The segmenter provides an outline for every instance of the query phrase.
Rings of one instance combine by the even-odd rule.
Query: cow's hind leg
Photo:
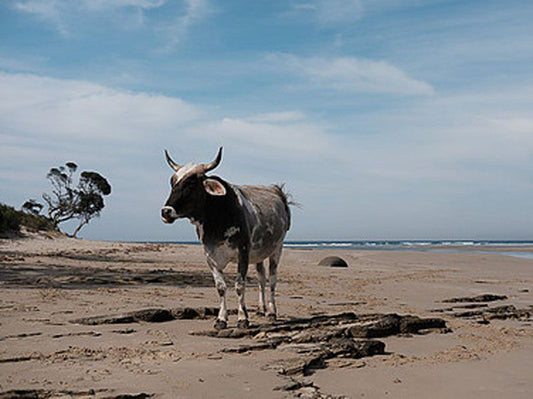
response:
[[[277,280],[277,267],[281,256],[282,246],[280,246],[276,251],[269,259],[269,274],[270,292],[270,296],[268,306],[267,317],[272,321],[276,320],[277,316],[277,312],[275,300],[275,291]]]
[[[248,328],[249,324],[247,311],[245,303],[245,285],[247,272],[249,264],[249,255],[248,248],[244,247],[239,249],[239,254],[238,269],[237,278],[235,283],[235,287],[239,302],[238,311],[238,328]]]
[[[218,267],[216,263],[208,260],[208,263],[211,269],[212,274],[214,278],[216,288],[220,298],[220,307],[217,319],[214,325],[214,329],[223,329],[227,328],[228,314],[225,295],[226,291],[226,284],[223,277],[222,271]]]
[[[257,314],[263,317],[266,313],[265,296],[265,291],[266,279],[265,270],[263,262],[256,263],[256,267],[258,278],[259,297]]]

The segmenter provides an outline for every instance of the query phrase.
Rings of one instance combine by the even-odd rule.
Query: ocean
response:
[[[462,252],[492,254],[498,254],[528,259],[533,259],[533,240],[356,240],[352,241],[344,240],[331,241],[325,240],[312,240],[308,241],[285,241],[284,248],[299,249],[336,249],[359,250],[378,250],[401,251],[436,252]],[[199,241],[177,241],[169,243],[182,244],[193,244],[198,245]],[[523,247],[523,251],[517,249]]]
[[[499,254],[529,259],[533,259],[533,241],[529,240],[418,240],[374,240],[338,241],[326,241],[319,240],[315,241],[287,241],[283,244],[285,248],[301,249],[340,249],[365,250],[417,251],[426,252],[455,252],[488,253]],[[510,248],[524,247],[524,251],[502,250],[507,247]]]

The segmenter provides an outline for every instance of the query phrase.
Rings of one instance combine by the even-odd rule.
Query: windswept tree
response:
[[[85,171],[81,173],[81,177],[78,186],[77,194],[78,200],[75,208],[76,216],[80,221],[72,236],[76,236],[80,229],[87,224],[88,224],[91,219],[100,216],[100,211],[105,207],[103,196],[111,194],[111,186],[105,178],[96,172]]]
[[[111,187],[106,178],[96,172],[84,171],[81,174],[77,185],[75,185],[73,177],[78,167],[75,163],[69,162],[62,166],[51,168],[46,176],[52,187],[51,193],[44,193],[42,196],[47,206],[46,212],[48,217],[56,227],[61,223],[78,218],[79,223],[72,234],[75,238],[79,231],[93,219],[100,216],[100,212],[105,207],[103,196],[108,196],[111,192]],[[29,200],[21,207],[28,213],[38,214],[44,207],[43,205],[34,200]]]

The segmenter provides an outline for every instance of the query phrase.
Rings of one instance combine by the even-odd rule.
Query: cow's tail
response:
[[[293,200],[293,196],[287,191],[286,192],[285,185],[283,184],[278,184],[274,186],[277,190],[279,195],[283,202],[288,218],[288,222],[287,231],[290,229],[291,225],[291,213],[290,206],[294,206],[301,207],[301,204],[296,202]]]

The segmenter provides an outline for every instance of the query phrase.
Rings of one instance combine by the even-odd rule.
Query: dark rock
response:
[[[291,342],[299,343],[324,342],[334,338],[338,338],[344,335],[344,330],[342,329],[315,330],[314,330],[309,331],[304,331],[296,336],[292,337]]]
[[[305,386],[302,382],[293,380],[290,383],[280,386],[273,388],[274,391],[292,391],[297,390]]]
[[[277,367],[279,373],[287,375],[310,375],[314,369],[327,367],[327,360],[340,357],[349,358],[360,358],[385,353],[385,343],[377,340],[360,338],[373,338],[410,333],[426,333],[439,329],[444,330],[446,325],[444,320],[436,318],[421,318],[409,315],[385,314],[378,314],[356,315],[353,311],[331,315],[322,315],[305,318],[296,318],[277,321],[272,324],[265,324],[246,329],[231,328],[218,331],[212,330],[194,332],[190,334],[222,338],[236,339],[243,338],[254,338],[255,342],[245,344],[232,348],[225,348],[220,352],[227,353],[242,353],[275,349],[282,345],[285,349],[295,351],[300,357],[282,361],[281,368]]]
[[[76,319],[71,321],[71,323],[89,325],[116,324],[124,324],[140,322],[139,321],[156,323],[169,321],[179,319],[206,319],[218,314],[218,309],[206,307],[195,308],[185,307],[186,308],[162,309],[147,309],[135,311],[119,315],[110,315],[96,316]]]
[[[337,256],[330,256],[321,260],[319,263],[320,266],[342,267],[348,267],[348,266],[347,262],[343,259]]]
[[[236,348],[226,348],[222,349],[222,352],[227,353],[243,353],[251,351],[264,350],[271,349],[275,349],[281,342],[275,343],[277,342],[265,342],[267,343],[262,343],[246,345],[242,345]]]
[[[324,351],[328,354],[327,358],[340,356],[354,358],[370,357],[379,354],[384,354],[385,346],[383,342],[375,340],[356,340],[349,338],[342,338],[338,339],[334,339],[325,346]]]
[[[485,303],[472,303],[474,304],[461,305],[455,306],[449,309],[449,310],[460,309],[470,309],[483,308],[487,308],[489,305]]]
[[[319,355],[315,355],[297,358],[290,359],[283,362],[284,363],[282,367],[279,371],[279,374],[286,375],[290,376],[300,374],[306,376],[311,374],[314,369],[326,368],[325,357],[324,353]]]
[[[388,314],[375,321],[364,324],[349,327],[346,332],[347,335],[356,338],[374,338],[385,337],[393,335],[402,334],[418,333],[422,330],[435,329],[442,329],[446,328],[446,324],[444,320],[439,318],[420,318],[416,316],[402,316],[395,314]]]
[[[487,319],[527,319],[531,318],[532,313],[530,308],[529,310],[525,309],[518,309],[512,305],[507,305],[505,306],[501,306],[487,309],[484,315]]]
[[[464,318],[478,318],[487,321],[493,319],[518,319],[522,320],[526,319],[531,319],[532,315],[532,309],[518,309],[513,305],[504,305],[496,307],[479,310],[453,313],[453,317]]]
[[[303,357],[291,359],[284,361],[279,373],[285,375],[292,375],[301,374],[305,376],[312,374],[313,370],[327,367],[326,360],[338,357],[359,358],[373,356],[379,354],[384,354],[385,345],[382,341],[368,340],[356,340],[349,338],[341,338],[339,339],[334,339],[329,342],[325,342],[320,345],[320,349],[317,353]]]
[[[356,338],[373,338],[384,337],[397,334],[400,332],[400,316],[393,314],[385,315],[380,319],[370,323],[354,326],[348,329],[349,336]]]
[[[86,391],[60,390],[30,389],[17,389],[9,391],[0,392],[0,399],[46,399],[58,397],[95,397],[96,393],[99,393],[107,391],[107,389],[90,389]],[[143,399],[152,397],[154,395],[142,393],[143,394],[131,395],[121,395],[108,397],[104,399],[125,399],[129,398],[136,399]]]
[[[20,390],[12,390],[0,393],[0,399],[17,399],[21,398],[28,399],[35,399],[50,398],[52,392],[40,389],[30,390],[32,389],[24,390]]]
[[[441,329],[446,328],[446,324],[444,320],[439,318],[420,318],[416,316],[402,316],[400,320],[400,333],[418,333],[422,330],[435,329]]]
[[[442,302],[447,303],[470,302],[489,302],[508,299],[508,297],[504,295],[487,294],[484,294],[473,297],[462,297],[447,299],[442,301]]]

